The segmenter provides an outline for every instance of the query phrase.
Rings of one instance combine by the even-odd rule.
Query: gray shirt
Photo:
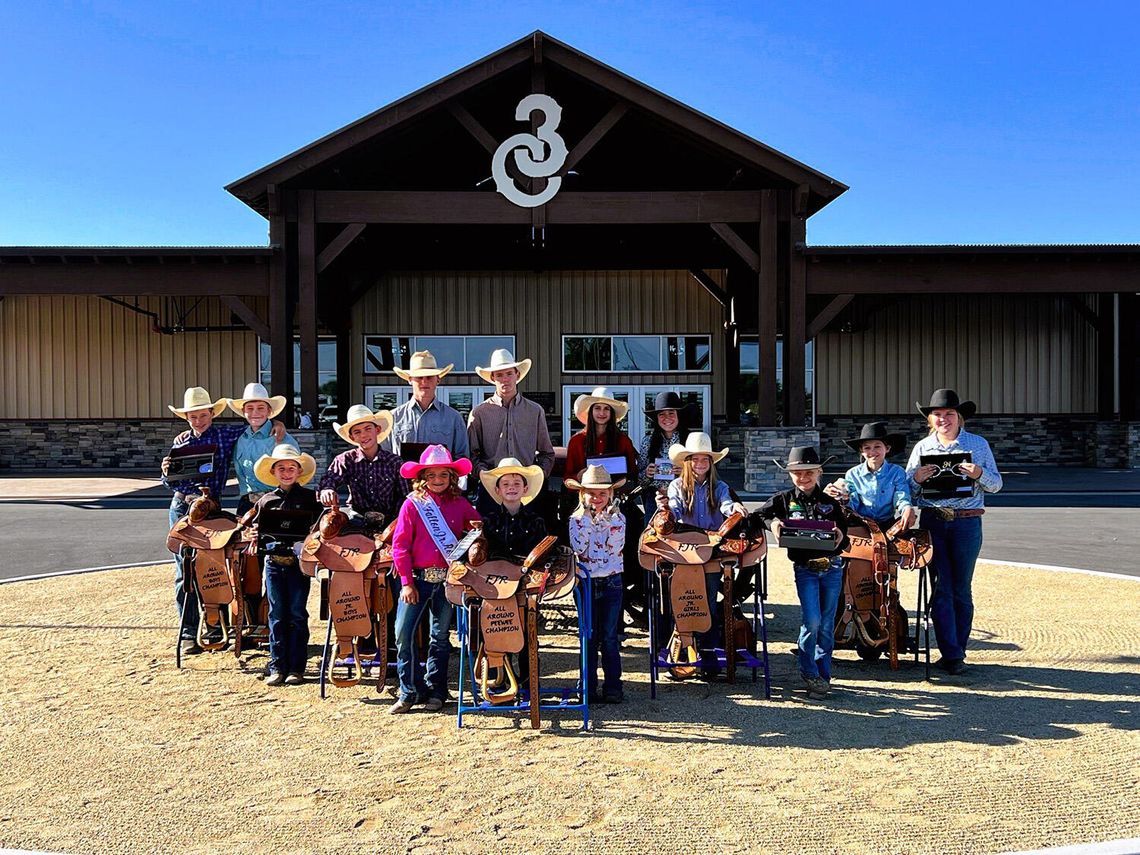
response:
[[[413,397],[393,410],[394,427],[390,435],[382,442],[381,447],[399,456],[401,444],[407,442],[441,444],[447,447],[454,459],[469,456],[468,435],[461,415],[453,408],[444,404],[436,396],[426,410],[421,408]]]
[[[476,473],[496,467],[502,458],[515,457],[525,466],[538,464],[542,469],[545,477],[549,477],[554,464],[554,453],[546,423],[545,412],[540,405],[517,394],[506,406],[496,394],[472,410],[467,430],[472,461]]]

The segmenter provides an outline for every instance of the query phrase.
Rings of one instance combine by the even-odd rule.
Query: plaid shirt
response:
[[[219,425],[215,423],[200,435],[195,435],[192,430],[187,430],[177,436],[171,446],[171,451],[188,447],[212,444],[217,446],[214,463],[214,473],[202,484],[189,480],[172,480],[163,475],[162,482],[165,486],[175,492],[191,495],[199,495],[201,486],[210,487],[214,499],[220,499],[228,477],[231,459],[237,442],[247,426],[244,421],[239,424]]]
[[[524,506],[513,516],[502,505],[497,505],[484,517],[484,532],[487,538],[492,556],[512,556],[525,557],[548,534],[544,520],[533,510]]]
[[[349,492],[349,503],[354,511],[359,514],[378,511],[383,513],[386,520],[394,520],[402,504],[405,483],[399,474],[401,463],[400,458],[382,449],[378,449],[376,456],[370,461],[359,448],[354,448],[337,456],[330,464],[328,470],[319,483],[319,490],[329,489],[338,490],[347,485]]]

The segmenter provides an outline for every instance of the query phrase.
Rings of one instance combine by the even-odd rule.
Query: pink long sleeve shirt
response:
[[[393,563],[403,585],[413,585],[413,568],[446,567],[446,560],[431,537],[418,511],[410,499],[406,499],[399,512],[392,547]],[[428,490],[426,495],[436,502],[446,523],[456,537],[461,538],[468,522],[481,520],[480,515],[468,501],[461,497],[440,496]]]

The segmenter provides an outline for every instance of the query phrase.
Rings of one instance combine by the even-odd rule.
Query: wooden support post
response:
[[[293,315],[288,286],[288,254],[285,217],[281,214],[270,214],[270,242],[274,248],[274,254],[270,263],[269,300],[269,338],[271,349],[271,394],[285,396],[287,403],[286,408],[282,415],[288,425],[293,423],[293,354],[292,337]]]
[[[762,190],[759,213],[758,294],[758,421],[761,426],[775,426],[777,422],[777,407],[776,360],[778,284],[777,277],[777,196],[775,190]]]
[[[317,260],[317,272],[321,274],[365,229],[367,224],[356,223],[345,226],[341,231],[320,253]]]
[[[806,218],[793,209],[790,220],[786,251],[787,263],[787,277],[786,318],[783,348],[784,424],[788,426],[803,426],[807,420],[806,397],[806,264],[803,252],[806,241]]]
[[[297,238],[298,260],[298,316],[300,331],[301,406],[303,412],[309,412],[316,418],[320,412],[319,399],[317,319],[317,261],[314,194],[312,190],[300,190],[298,194],[298,221]]]
[[[1114,294],[1106,293],[1098,296],[1097,353],[1097,401],[1098,417],[1102,419],[1113,419],[1116,414],[1115,398],[1117,358],[1115,337],[1116,323]]]
[[[1120,402],[1120,417],[1126,421],[1140,421],[1140,351],[1140,298],[1134,293],[1123,293],[1118,296],[1119,304],[1119,368],[1118,383]]]

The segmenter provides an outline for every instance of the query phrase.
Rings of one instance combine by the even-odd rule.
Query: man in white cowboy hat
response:
[[[516,360],[510,351],[498,348],[492,353],[487,368],[476,366],[476,372],[484,381],[494,384],[496,391],[493,396],[473,409],[467,426],[471,458],[477,474],[490,469],[504,458],[511,457],[526,465],[538,465],[547,479],[554,465],[554,451],[550,439],[543,407],[519,394],[517,386],[526,376],[532,365],[531,359]],[[482,489],[477,506],[481,513],[491,510],[494,506],[486,491]]]
[[[240,435],[234,448],[233,461],[238,483],[239,498],[236,511],[239,516],[245,513],[271,488],[268,484],[258,479],[254,471],[254,464],[259,458],[272,452],[275,445],[283,442],[299,449],[298,441],[282,428],[280,437],[275,433],[272,422],[285,408],[286,400],[285,396],[270,396],[264,385],[257,383],[250,383],[245,386],[241,398],[229,400],[228,404],[230,409],[245,419],[247,426]]]
[[[454,364],[438,367],[435,357],[428,351],[419,351],[411,355],[408,369],[394,368],[393,372],[412,386],[412,398],[392,411],[394,423],[393,430],[383,442],[383,448],[400,456],[402,443],[440,444],[445,446],[455,458],[468,457],[469,443],[466,427],[460,414],[453,408],[444,404],[435,395],[440,380],[452,370]]]
[[[382,448],[381,444],[391,432],[394,419],[389,411],[381,410],[374,413],[364,404],[350,406],[345,424],[333,423],[334,430],[344,441],[356,447],[337,455],[320,481],[318,497],[323,505],[331,505],[338,490],[348,487],[350,508],[356,515],[380,512],[388,522],[395,518],[403,501],[403,483],[399,472],[401,464],[400,458]]]
[[[219,502],[228,477],[230,461],[236,444],[246,426],[242,424],[214,425],[214,419],[227,408],[226,398],[214,400],[207,390],[201,387],[191,387],[184,390],[183,406],[168,405],[169,411],[188,422],[189,429],[178,435],[172,443],[171,452],[203,446],[213,446],[214,457],[212,473],[202,482],[188,479],[173,479],[168,476],[172,461],[170,453],[161,461],[162,483],[173,492],[169,513],[169,528],[188,513],[190,502],[201,494],[202,487],[208,487],[213,497]],[[175,554],[176,571],[174,580],[176,605],[183,616],[181,631],[183,653],[200,653],[194,635],[198,620],[198,604],[195,595],[183,592],[183,569],[180,554]],[[273,426],[284,436],[284,425],[276,421]]]

